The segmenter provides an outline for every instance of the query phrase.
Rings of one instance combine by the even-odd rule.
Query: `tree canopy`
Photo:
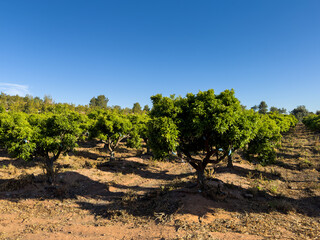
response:
[[[83,131],[82,124],[83,119],[79,113],[73,112],[66,112],[58,114],[35,114],[29,115],[22,113],[0,113],[0,126],[1,124],[0,140],[9,153],[16,157],[26,160],[31,160],[35,158],[38,158],[43,161],[48,179],[49,183],[54,180],[54,162],[58,159],[60,155],[73,150],[77,145],[77,141]]]
[[[90,101],[89,106],[92,107],[104,108],[105,109],[107,108],[107,104],[109,100],[109,99],[104,96],[106,95],[100,95],[96,97],[93,97]]]
[[[310,114],[309,112],[304,105],[301,105],[297,107],[291,111],[291,114],[295,116],[299,121],[300,122],[302,122],[303,118],[309,115]]]
[[[200,185],[203,184],[203,176],[204,170],[209,163],[217,163],[233,153],[237,149],[245,145],[254,136],[255,132],[256,116],[252,110],[249,111],[242,108],[239,101],[234,95],[234,90],[226,90],[215,96],[213,89],[195,94],[188,93],[185,98],[181,97],[164,97],[160,94],[150,97],[153,103],[153,107],[151,111],[151,120],[149,124],[150,144],[156,158],[162,158],[166,156],[172,151],[178,151],[182,153],[184,157],[197,172]],[[194,157],[201,156],[201,158]]]

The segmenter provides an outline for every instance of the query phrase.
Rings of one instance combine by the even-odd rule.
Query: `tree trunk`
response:
[[[204,187],[205,182],[204,169],[202,165],[203,164],[199,164],[198,168],[197,169],[197,181],[200,189],[202,190]]]
[[[232,155],[233,154],[229,154],[228,157],[228,162],[227,167],[229,168],[233,168]]]
[[[46,159],[45,166],[47,178],[47,182],[50,184],[52,184],[54,181],[55,176],[53,164],[54,163],[54,159],[53,157],[51,158],[49,157]]]
[[[147,138],[143,138],[144,143],[145,142],[147,153],[145,154],[150,155],[151,155],[151,151],[149,146],[148,143],[148,139]]]

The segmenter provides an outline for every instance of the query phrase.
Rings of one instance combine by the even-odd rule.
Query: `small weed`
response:
[[[250,184],[250,188],[248,189],[253,195],[257,195],[259,191],[262,191],[263,190],[262,186],[260,186],[259,182],[255,180],[256,181],[251,182]]]
[[[278,192],[278,186],[275,184],[270,184],[267,189],[268,189],[269,192],[273,194],[277,194]]]

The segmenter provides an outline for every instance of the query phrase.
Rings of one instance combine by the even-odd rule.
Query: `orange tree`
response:
[[[134,127],[133,124],[135,122],[134,118],[116,111],[106,110],[99,110],[91,112],[88,116],[91,122],[91,126],[89,128],[90,137],[99,139],[105,143],[105,147],[109,150],[110,154],[110,158],[114,158],[114,154],[121,141],[127,139],[127,146],[132,147],[140,147],[141,139],[139,133],[140,127],[136,124]]]
[[[61,155],[73,150],[77,145],[77,140],[83,131],[82,126],[84,119],[79,113],[73,112],[63,112],[65,113],[55,114],[50,113],[46,114],[37,114],[29,115],[21,113],[2,113],[0,116],[0,138],[3,145],[12,156],[27,160],[31,160],[37,158],[41,160],[44,164],[44,168],[46,173],[48,182],[53,183],[55,173],[54,168],[54,164]]]
[[[235,96],[233,90],[226,90],[215,96],[213,89],[195,94],[190,93],[183,97],[164,97],[160,94],[150,97],[153,103],[153,107],[150,114],[151,118],[148,124],[149,144],[156,158],[163,158],[169,155],[171,151],[176,151],[180,152],[182,157],[196,170],[197,174],[198,184],[202,187],[205,180],[204,175],[204,171],[208,164],[215,164],[229,156],[229,165],[232,165],[232,153],[246,144],[256,135],[256,129],[257,115],[252,111],[244,110]]]
[[[303,123],[310,129],[316,131],[320,131],[320,115],[318,115],[312,114],[308,116],[303,119]]]
[[[288,132],[289,130],[297,124],[298,120],[292,115],[288,115],[280,114],[276,112],[274,112],[267,114],[260,114],[258,123],[256,127],[257,132],[254,138],[250,140],[246,148],[245,153],[249,159],[256,155],[258,161],[262,164],[267,164],[274,163],[276,157],[276,153],[275,149],[280,146],[281,141],[282,137],[282,133]]]

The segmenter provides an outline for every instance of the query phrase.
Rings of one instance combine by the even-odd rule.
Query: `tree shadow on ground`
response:
[[[76,196],[81,196],[90,198],[103,199],[118,197],[120,197],[124,194],[121,192],[109,192],[109,183],[103,183],[93,180],[88,177],[73,171],[69,171],[56,174],[56,179],[54,185],[46,183],[46,176],[42,174],[35,176],[33,174],[29,175],[22,175],[15,179],[0,179],[0,199],[15,200],[32,198],[30,199],[73,199],[78,197]]]
[[[30,161],[26,161],[21,159],[16,158],[12,158],[4,149],[1,149],[0,152],[0,158],[2,158],[0,161],[0,167],[5,168],[9,167],[9,165],[13,165],[14,167],[23,169],[24,168],[29,168],[37,166],[39,163],[39,161],[35,160]]]
[[[91,160],[98,160],[98,158],[105,158],[107,157],[100,154],[94,153],[84,150],[77,150],[71,153],[69,153],[69,156],[73,156],[87,158]]]
[[[297,159],[301,156],[300,155],[299,153],[295,153],[291,154],[283,152],[279,152],[278,154],[277,152],[277,158],[293,159]]]
[[[118,173],[125,174],[123,175],[130,174],[134,174],[138,175],[143,178],[150,179],[155,179],[174,180],[174,179],[187,177],[191,175],[193,175],[193,173],[178,174],[168,174],[168,170],[159,171],[155,168],[153,172],[147,169],[151,167],[147,164],[134,161],[130,161],[125,159],[119,159],[117,160],[110,160],[103,163],[97,166],[97,168],[103,171]]]
[[[182,186],[173,190],[154,189],[143,195],[137,195],[131,192],[122,196],[122,198],[115,201],[109,202],[105,205],[101,204],[90,203],[82,201],[77,202],[81,208],[88,210],[93,214],[104,218],[113,219],[116,217],[127,217],[130,215],[137,217],[148,217],[158,221],[159,215],[167,218],[171,215],[179,212],[183,214],[190,214],[201,217],[214,208],[221,208],[229,212],[234,212],[246,214],[249,213],[265,213],[278,212],[284,214],[293,211],[311,217],[319,217],[320,211],[320,197],[312,197],[302,198],[297,200],[292,198],[285,197],[273,196],[264,191],[257,192],[254,197],[250,198],[243,197],[249,194],[247,189],[233,186],[231,188],[233,193],[236,191],[240,197],[228,196],[222,200],[218,193],[212,195],[205,193],[199,193],[197,189],[191,189]],[[193,198],[193,207],[185,208],[184,201],[189,198]],[[141,187],[129,187],[131,191],[141,190]],[[116,185],[121,189],[128,189],[127,186]],[[205,205],[200,206],[197,204],[203,204],[205,201]]]
[[[275,174],[262,171],[255,169],[254,170],[248,169],[238,166],[234,166],[233,168],[223,167],[219,167],[215,169],[215,172],[218,173],[233,173],[238,175],[239,176],[243,177],[247,177],[250,175],[256,176],[259,177],[261,176],[268,179],[272,180],[276,180],[276,179],[280,180],[284,180],[279,174]]]
[[[13,165],[14,167],[23,169],[28,168],[34,167],[38,165],[39,165],[39,161],[33,161],[35,160],[29,161],[24,161],[26,160],[11,158],[13,159],[0,160],[0,167],[5,168],[10,166],[8,165]]]
[[[298,162],[297,164],[289,164],[282,161],[275,161],[277,162],[273,163],[273,165],[286,169],[291,170],[299,170]]]
[[[208,207],[218,207],[230,212],[253,213],[268,213],[275,211],[286,213],[293,210],[305,215],[313,217],[319,217],[320,213],[320,197],[316,196],[308,197],[297,199],[281,196],[274,196],[265,191],[257,191],[253,194],[250,190],[237,186],[221,182],[223,188],[218,187],[209,189],[203,192],[199,192],[197,187],[192,187],[193,182],[180,182],[175,185],[170,184],[159,187],[128,186],[118,183],[102,182],[93,180],[90,178],[79,173],[71,171],[57,174],[57,184],[53,186],[48,185],[41,180],[45,176],[40,176],[27,175],[23,178],[13,180],[11,179],[2,179],[0,182],[0,199],[12,201],[16,201],[28,199],[58,199],[62,201],[65,199],[72,199],[78,204],[80,209],[88,210],[93,214],[104,218],[125,217],[129,215],[136,217],[145,217],[157,220],[160,216],[167,217],[179,211],[196,215],[202,215],[206,212],[198,212],[194,211],[197,204],[202,204],[203,199],[206,199]],[[191,208],[184,208],[183,201],[190,198],[195,198]],[[163,178],[162,173],[158,173],[158,178]],[[203,211],[209,211],[207,207]],[[139,191],[144,193],[137,194]]]
[[[80,148],[93,148],[97,146],[98,144],[102,143],[102,142],[96,139],[92,139],[90,140],[82,141],[78,141],[77,143]]]
[[[183,194],[175,192],[168,192],[164,193],[153,191],[141,196],[131,195],[127,194],[119,201],[115,201],[105,204],[97,204],[81,201],[76,202],[83,209],[88,210],[94,215],[109,219],[113,219],[118,218],[120,221],[131,216],[137,217],[141,217],[158,221],[162,217],[167,218],[176,213],[181,209],[183,205],[181,201],[179,200]]]

